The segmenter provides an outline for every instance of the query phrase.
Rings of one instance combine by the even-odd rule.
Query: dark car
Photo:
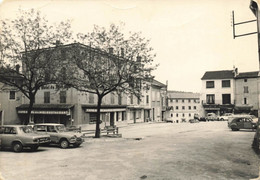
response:
[[[248,117],[237,117],[233,119],[228,125],[229,128],[233,130],[231,131],[237,131],[241,129],[252,129],[252,130],[256,129],[256,124],[253,120],[252,118]]]
[[[23,150],[23,147],[28,147],[32,149],[30,150],[36,151],[40,145],[47,144],[45,143],[50,143],[50,136],[45,134],[46,135],[40,135],[33,132],[32,128],[27,126],[21,125],[2,125],[4,126],[0,126],[0,147],[3,148],[10,148],[15,152],[19,152]]]

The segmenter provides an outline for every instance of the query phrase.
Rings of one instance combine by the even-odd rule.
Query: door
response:
[[[244,128],[247,129],[252,129],[252,119],[248,118],[245,118],[244,121]]]
[[[58,143],[59,141],[58,133],[54,126],[47,126],[47,134],[51,135],[50,136],[51,142]]]
[[[114,112],[110,112],[110,126],[114,126],[115,125],[114,120]]]

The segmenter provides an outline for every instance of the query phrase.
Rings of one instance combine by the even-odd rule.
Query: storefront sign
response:
[[[100,112],[118,112],[125,111],[127,110],[123,108],[119,108],[117,109],[100,109]],[[86,109],[86,112],[97,112],[97,109]]]
[[[58,114],[62,115],[60,114],[66,115],[70,115],[70,112],[68,111],[51,111],[37,110],[32,110],[31,114]],[[18,114],[27,114],[27,110],[18,110]]]

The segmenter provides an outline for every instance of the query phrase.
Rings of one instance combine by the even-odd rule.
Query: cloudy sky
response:
[[[160,64],[157,70],[153,73],[158,81],[165,83],[168,79],[168,84],[169,90],[200,92],[201,86],[201,78],[206,71],[225,70],[232,70],[233,66],[237,67],[239,72],[251,71],[255,71],[259,69],[257,49],[257,35],[252,35],[233,39],[231,23],[231,13],[233,9],[235,13],[235,22],[246,21],[256,19],[249,8],[250,0],[148,0],[123,0],[119,1],[115,0],[76,0],[72,1],[66,0],[55,0],[51,1],[43,0],[34,1],[24,0],[14,0],[6,1],[0,0],[0,18],[14,18],[19,8],[24,9],[34,8],[39,10],[52,22],[68,19],[72,19],[72,27],[75,33],[82,32],[88,32],[92,30],[94,24],[102,26],[107,26],[111,23],[125,22],[125,30],[134,31],[141,31],[146,38],[151,39],[151,44],[157,55],[155,62]],[[235,27],[238,33],[256,32],[256,22]]]

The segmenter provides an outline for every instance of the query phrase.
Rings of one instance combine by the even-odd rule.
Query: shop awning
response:
[[[119,112],[126,111],[126,106],[124,105],[101,105],[101,107],[100,111],[103,112]],[[82,108],[85,109],[85,112],[97,112],[97,106],[95,105],[82,105]]]
[[[34,104],[32,110],[31,114],[38,114],[55,115],[70,115],[71,113],[70,111],[73,106],[74,105],[68,104]],[[20,114],[27,114],[28,112],[29,104],[25,104],[21,105],[16,108],[19,115]]]
[[[246,106],[235,106],[234,110],[235,108],[235,110],[244,111],[250,111],[253,107],[254,106],[250,106],[244,105]]]

